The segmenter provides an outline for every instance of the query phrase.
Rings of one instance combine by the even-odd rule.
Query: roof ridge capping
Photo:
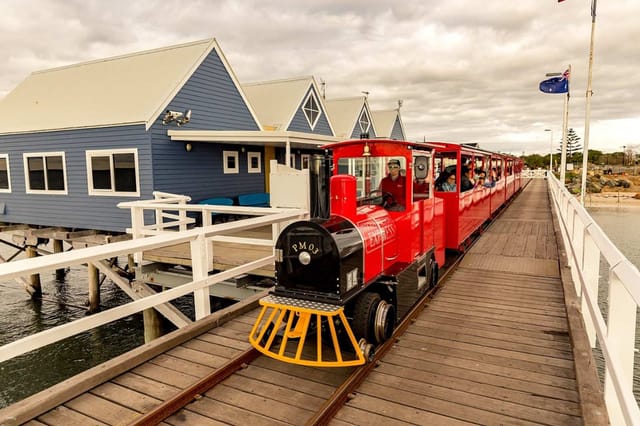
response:
[[[280,83],[297,81],[306,80],[314,80],[314,75],[305,75],[307,76],[294,77],[278,79],[252,82],[246,83],[241,83],[242,86],[251,86],[267,84]]]
[[[124,59],[136,56],[140,56],[187,47],[202,44],[209,44],[217,42],[215,38],[210,38],[201,40],[185,43],[146,50],[105,58],[101,58],[77,63],[51,68],[35,71],[31,73],[31,75],[42,74],[67,69],[89,65],[106,62]]]

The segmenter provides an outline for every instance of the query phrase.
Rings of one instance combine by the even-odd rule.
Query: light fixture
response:
[[[371,155],[370,148],[367,142],[365,142],[365,147],[364,145],[362,156],[365,157],[370,157]]]
[[[186,152],[191,152],[193,148],[192,144],[190,143],[185,143],[184,148]]]
[[[175,122],[179,126],[183,125],[189,122],[191,118],[192,112],[189,108],[184,112],[180,112],[169,110],[166,111],[163,117],[162,124],[166,125],[171,122]]]

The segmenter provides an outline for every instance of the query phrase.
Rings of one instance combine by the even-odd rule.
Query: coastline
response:
[[[604,192],[606,193],[594,194],[588,194],[585,200],[585,207],[588,208],[594,207],[601,208],[618,208],[622,207],[627,208],[640,208],[640,199],[634,197],[637,193],[629,192]]]

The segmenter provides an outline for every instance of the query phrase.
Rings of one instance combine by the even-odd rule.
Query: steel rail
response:
[[[238,356],[230,360],[222,366],[210,374],[189,387],[184,389],[173,397],[167,400],[129,424],[131,426],[142,426],[158,424],[176,412],[183,408],[188,404],[233,374],[238,370],[244,367],[262,354],[253,348],[249,348]]]

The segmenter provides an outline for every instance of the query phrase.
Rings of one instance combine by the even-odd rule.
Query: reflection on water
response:
[[[615,208],[588,208],[589,213],[607,235],[614,245],[636,266],[640,268],[640,228],[637,223],[640,218],[640,209],[625,207]],[[608,311],[607,295],[608,291],[607,284],[609,265],[601,255],[598,303],[605,319]],[[636,352],[635,356],[633,386],[636,400],[640,402],[640,353]],[[599,368],[599,375],[603,383],[604,359],[599,347],[593,352]],[[640,314],[637,312],[635,348],[640,348]]]

